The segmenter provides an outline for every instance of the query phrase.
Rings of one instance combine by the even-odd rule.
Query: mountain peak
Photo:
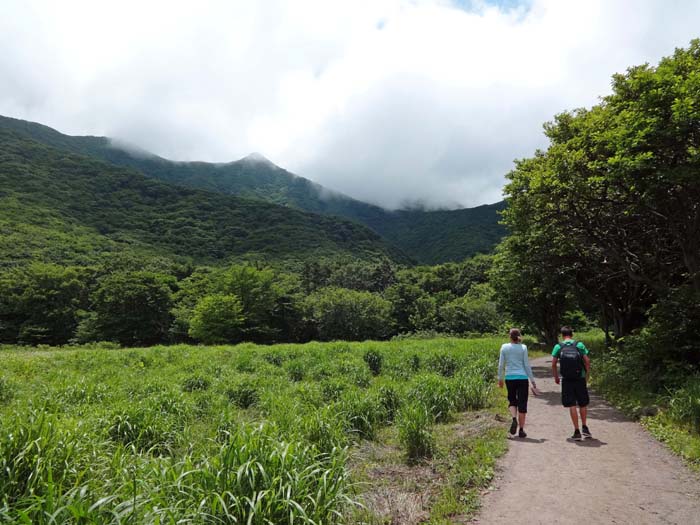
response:
[[[253,152],[240,160],[252,163],[263,163],[271,165],[275,165],[272,162],[259,152]]]

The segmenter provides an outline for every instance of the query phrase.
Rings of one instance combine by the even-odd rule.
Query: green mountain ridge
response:
[[[182,186],[265,201],[319,214],[339,216],[366,225],[422,264],[432,264],[461,260],[477,253],[489,253],[507,232],[499,222],[499,212],[505,208],[505,202],[465,209],[428,211],[418,210],[404,210],[390,211],[327,189],[320,185],[277,166],[263,157],[254,154],[237,161],[227,163],[185,162],[171,161],[131,146],[122,145],[104,137],[82,136],[68,136],[41,124],[0,116],[0,127],[20,133],[49,146],[102,160],[113,164],[138,170],[146,176]]]
[[[232,259],[263,260],[305,260],[336,256],[372,260],[382,256],[401,263],[410,262],[409,258],[368,228],[348,220],[313,214],[266,202],[183,187],[149,178],[136,170],[121,167],[78,153],[72,142],[67,148],[54,147],[30,138],[25,134],[0,128],[0,266],[10,266],[36,260],[55,262],[89,262],[101,253],[126,251],[179,257],[197,262],[215,262]]]

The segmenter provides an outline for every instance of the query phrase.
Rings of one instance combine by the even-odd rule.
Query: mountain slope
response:
[[[302,260],[324,256],[338,256],[371,259],[383,256],[406,263],[406,256],[383,241],[375,232],[353,222],[304,212],[260,201],[213,193],[167,184],[147,177],[135,170],[127,169],[42,144],[18,133],[0,129],[0,233],[0,265],[13,264],[35,258],[56,261],[88,259],[96,253],[130,248],[148,252],[192,258],[196,261],[213,262],[231,258]]]
[[[419,262],[429,264],[461,260],[480,252],[490,252],[505,234],[505,228],[499,224],[498,211],[503,209],[504,203],[465,209],[437,211],[408,210],[390,211],[328,190],[309,180],[291,173],[256,155],[252,155],[238,161],[222,164],[199,162],[173,162],[143,151],[116,148],[109,139],[104,137],[75,137],[65,135],[44,125],[0,116],[0,128],[10,129],[48,145],[78,154],[87,155],[121,166],[137,169],[147,176],[178,185],[252,198],[293,207],[310,212],[343,217],[363,224],[371,228]]]

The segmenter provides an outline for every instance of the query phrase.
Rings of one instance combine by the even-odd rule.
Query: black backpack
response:
[[[578,342],[574,340],[568,344],[560,343],[559,361],[560,365],[560,375],[565,379],[576,379],[581,377],[583,366],[583,360],[577,346]]]

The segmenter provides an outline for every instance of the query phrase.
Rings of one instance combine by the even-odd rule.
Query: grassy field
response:
[[[495,459],[505,450],[505,435],[492,412],[503,409],[503,395],[493,389],[500,339],[408,339],[382,343],[314,343],[303,345],[205,347],[183,346],[123,349],[100,346],[73,348],[4,348],[0,350],[0,519],[4,523],[407,523],[417,522],[446,523],[468,516],[478,505],[478,490],[492,478]]]

